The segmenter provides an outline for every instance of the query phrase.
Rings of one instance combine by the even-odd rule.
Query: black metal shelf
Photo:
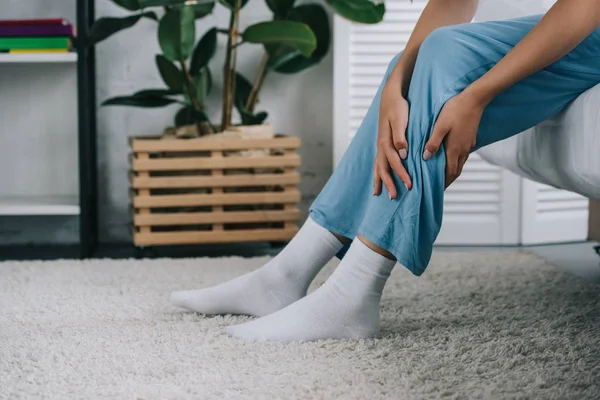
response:
[[[76,16],[77,36],[75,40],[75,47],[77,55],[77,98],[78,122],[77,126],[78,150],[79,224],[79,239],[76,245],[33,245],[29,244],[19,245],[0,246],[0,259],[14,259],[87,258],[93,256],[98,248],[97,164],[96,99],[95,72],[95,48],[87,45],[91,26],[94,22],[95,0],[76,0]],[[17,257],[13,257],[13,249],[23,249]],[[49,257],[53,253],[55,257]]]
[[[76,19],[77,31],[76,49],[78,54],[77,67],[78,95],[78,123],[79,191],[80,214],[79,227],[79,252],[81,258],[92,257],[98,245],[97,156],[96,108],[95,61],[95,50],[93,46],[88,46],[88,41],[90,30],[95,18],[95,0],[77,0],[77,15]]]

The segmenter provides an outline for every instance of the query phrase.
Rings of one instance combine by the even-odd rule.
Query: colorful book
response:
[[[72,25],[53,25],[49,24],[43,25],[0,25],[0,37],[19,37],[42,36],[76,36],[74,28]]]
[[[65,19],[56,18],[52,19],[33,19],[11,20],[0,20],[0,25],[67,25],[70,23]]]
[[[0,49],[8,50],[19,49],[71,49],[72,39],[68,37],[15,37],[13,38],[0,38]]]
[[[8,50],[5,52],[10,53],[60,53],[66,53],[70,51],[67,49],[11,49],[13,50]]]

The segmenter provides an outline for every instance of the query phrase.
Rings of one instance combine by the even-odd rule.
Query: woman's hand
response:
[[[374,166],[374,195],[381,195],[382,181],[387,189],[391,200],[397,196],[397,191],[389,169],[396,173],[407,189],[411,189],[412,183],[402,161],[408,157],[408,146],[405,134],[408,121],[409,109],[408,101],[402,96],[400,80],[391,75],[382,91],[380,104],[377,146],[377,154]]]
[[[447,101],[443,107],[434,126],[432,134],[426,145],[423,156],[424,160],[428,160],[436,153],[443,141],[446,155],[445,186],[446,188],[459,177],[470,153],[476,142],[478,129],[484,107],[483,103],[478,100],[467,91],[463,92]]]

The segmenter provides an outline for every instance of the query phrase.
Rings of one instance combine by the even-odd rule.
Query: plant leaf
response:
[[[244,112],[240,113],[241,121],[243,125],[259,125],[263,123],[264,121],[268,116],[267,112],[262,111],[255,114]]]
[[[234,104],[240,115],[246,111],[245,105],[249,97],[252,87],[252,85],[249,80],[239,73],[236,73],[236,80],[234,100]]]
[[[192,106],[185,106],[179,110],[176,114],[174,118],[174,122],[177,127],[185,125],[193,124],[199,121],[207,121],[208,123],[208,118],[205,113],[201,112],[197,112]]]
[[[328,15],[326,11],[321,5],[315,4],[305,4],[293,8],[289,13],[287,19],[305,23],[311,28],[317,39],[317,45],[315,50],[310,57],[306,57],[296,51],[295,54],[289,51],[278,57],[270,57],[271,67],[276,71],[282,73],[297,73],[318,63],[326,56],[329,51],[331,43],[331,35]]]
[[[158,40],[164,56],[171,61],[181,61],[188,58],[193,48],[195,39],[195,20],[194,11],[191,6],[183,6],[174,8],[168,10],[159,22],[158,35]]]
[[[117,4],[117,5],[126,9],[130,11],[133,11],[140,10],[142,7],[140,0],[112,0],[113,3]]]
[[[161,55],[156,55],[155,60],[158,69],[162,79],[167,86],[174,92],[179,93],[183,93],[184,79],[182,73],[177,66],[163,56]]]
[[[220,3],[231,10],[234,10],[236,6],[238,0],[219,0],[219,4]],[[241,0],[241,4],[240,8],[243,8],[246,4],[249,1],[247,0]]]
[[[186,4],[190,5],[194,7],[207,4],[212,2],[214,5],[214,0],[198,0],[192,3],[190,0],[140,0],[142,7],[159,7],[178,6]]]
[[[92,45],[101,41],[120,31],[131,27],[137,23],[142,16],[148,16],[152,12],[144,12],[146,13],[131,15],[123,18],[111,17],[104,17],[96,20],[92,26],[90,31],[89,44]]]
[[[246,110],[245,105],[251,92],[252,86],[249,80],[239,73],[236,73],[236,81],[234,103],[237,110],[244,125],[255,125],[260,124],[267,118],[268,114],[265,112],[259,112],[255,114],[251,113]]]
[[[285,45],[299,50],[305,57],[310,57],[316,47],[316,37],[308,25],[299,22],[278,20],[259,23],[249,26],[242,35],[244,41],[252,43],[272,44],[273,43]]]
[[[217,28],[212,28],[204,34],[197,44],[191,59],[190,72],[194,77],[199,73],[201,69],[207,66],[209,61],[215,54],[217,46]]]
[[[149,12],[144,12],[142,16],[146,18],[151,19],[155,21],[158,21],[158,18],[155,12],[151,11],[147,11]]]
[[[194,123],[194,118],[195,110],[193,107],[185,106],[180,109],[176,114],[174,118],[174,122],[176,127],[182,126]]]
[[[184,4],[187,0],[140,0],[144,8],[145,7],[164,7]]]
[[[269,55],[268,63],[267,66],[271,69],[278,70],[281,66],[294,59],[297,57],[307,58],[302,56],[301,52],[295,48],[283,45],[272,44],[268,44],[264,46],[266,51]]]
[[[133,97],[140,98],[159,97],[163,97],[173,95],[179,94],[169,89],[147,89],[136,92],[133,96]]]
[[[215,4],[214,0],[209,1],[211,2],[206,2],[191,6],[194,8],[195,18],[198,19],[202,18],[212,13],[212,12],[214,8]]]
[[[194,80],[196,88],[196,96],[199,102],[202,103],[205,101],[210,91],[212,83],[211,80],[210,72],[208,72],[208,69],[203,69],[199,74]]]
[[[212,74],[209,68],[207,67],[205,67],[203,71],[203,73],[206,73],[207,77],[206,76],[207,90],[207,94],[210,94],[211,90],[212,90],[213,82]]]
[[[285,16],[292,8],[294,6],[295,0],[265,0],[269,8],[276,16],[281,17]]]
[[[164,98],[151,96],[139,96],[133,95],[131,96],[119,96],[115,97],[105,100],[102,104],[103,106],[110,105],[131,106],[147,108],[153,108],[162,107],[176,102],[176,100],[168,98]]]
[[[374,24],[382,21],[385,11],[385,4],[382,2],[376,3],[370,0],[325,0],[333,9],[339,15],[349,20],[356,22],[370,24]]]

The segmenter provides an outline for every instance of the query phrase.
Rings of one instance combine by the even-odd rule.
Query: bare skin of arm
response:
[[[460,174],[470,152],[476,142],[477,131],[483,110],[497,95],[528,76],[546,67],[567,54],[595,30],[600,24],[600,1],[590,0],[558,0],[534,28],[503,58],[489,71],[444,105],[437,120],[431,137],[426,146],[428,153],[423,155],[426,160],[438,150],[443,142],[446,153],[446,188],[450,185]]]
[[[437,28],[444,26],[470,22],[474,15],[478,5],[478,0],[430,0],[421,15],[413,31],[404,51],[390,75],[382,93],[379,117],[378,152],[374,167],[374,195],[381,195],[382,183],[386,186],[391,200],[398,195],[390,173],[391,167],[409,190],[412,186],[412,182],[400,160],[407,157],[408,145],[405,135],[409,111],[406,96],[420,45],[431,32]]]

